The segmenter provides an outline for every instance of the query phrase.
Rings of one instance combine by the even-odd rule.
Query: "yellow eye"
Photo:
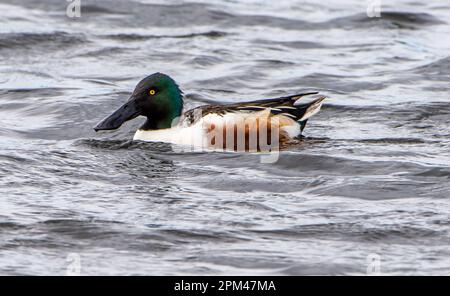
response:
[[[156,91],[153,89],[152,88],[149,92],[150,95],[155,95]]]

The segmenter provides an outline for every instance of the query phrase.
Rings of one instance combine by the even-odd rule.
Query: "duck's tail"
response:
[[[296,108],[297,121],[299,122],[301,128],[301,132],[303,131],[309,118],[319,112],[322,106],[323,102],[326,98],[325,96],[317,94],[302,97],[295,102],[294,105]],[[304,102],[306,98],[310,102]],[[300,101],[300,103],[296,103]]]

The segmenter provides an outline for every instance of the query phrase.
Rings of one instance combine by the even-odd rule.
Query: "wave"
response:
[[[107,38],[116,40],[131,41],[143,41],[152,39],[156,39],[171,38],[176,39],[193,38],[198,37],[217,38],[224,37],[231,34],[223,31],[212,30],[210,31],[202,32],[185,34],[173,35],[147,35],[131,33],[112,34],[102,35],[97,35],[102,38]]]
[[[313,73],[308,75],[297,77],[285,79],[280,83],[274,85],[275,87],[280,88],[287,88],[296,85],[300,87],[302,86],[310,88],[324,89],[335,92],[342,93],[349,93],[361,91],[374,90],[380,90],[385,88],[389,85],[383,82],[355,81],[354,77],[348,76],[334,75],[322,73]]]
[[[397,244],[409,244],[414,241],[425,239],[441,238],[442,232],[423,227],[416,227],[404,225],[397,225],[378,227],[368,227],[361,224],[348,222],[346,223],[335,223],[313,224],[297,226],[289,228],[268,230],[248,230],[261,235],[265,235],[275,237],[317,238],[328,239],[334,239],[339,240],[343,236],[352,241],[369,242],[375,242],[380,241],[385,243],[389,242]],[[396,216],[402,213],[391,212],[390,215]],[[429,244],[433,244],[430,240]]]
[[[413,69],[414,72],[421,75],[421,78],[426,78],[431,80],[442,81],[448,81],[450,74],[450,56],[445,57]]]
[[[87,38],[83,35],[79,33],[76,34],[58,31],[57,32],[47,33],[0,33],[0,49],[14,49],[21,48],[34,49],[38,46],[48,46],[54,48],[72,46],[88,42]]]
[[[403,12],[381,11],[381,17],[377,17],[369,18],[366,13],[361,13],[343,17],[336,18],[318,25],[322,28],[345,28],[347,27],[356,28],[373,27],[371,26],[381,27],[387,29],[417,29],[426,26],[442,24],[445,24],[445,22],[428,13]]]

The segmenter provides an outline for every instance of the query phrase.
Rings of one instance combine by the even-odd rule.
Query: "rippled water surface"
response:
[[[64,275],[74,253],[81,258],[81,274],[215,275],[228,274],[298,275],[303,274],[366,274],[369,259],[379,255],[382,274],[450,274],[450,25],[450,5],[444,1],[382,1],[382,18],[368,18],[366,1],[192,1],[82,1],[81,18],[72,19],[66,16],[66,0],[3,0],[0,4],[0,212],[0,275]],[[158,70],[172,76],[183,88],[187,108],[210,102],[228,103],[291,94],[305,90],[318,90],[329,97],[320,113],[309,121],[304,140],[282,152],[277,163],[260,163],[260,154],[179,152],[167,144],[130,142],[142,119],[128,123],[118,131],[95,134],[91,127],[127,99],[138,80]]]

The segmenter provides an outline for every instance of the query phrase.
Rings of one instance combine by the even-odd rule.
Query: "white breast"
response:
[[[180,145],[197,146],[201,147],[203,142],[203,132],[201,128],[195,125],[188,127],[176,126],[171,128],[155,130],[137,130],[134,136],[133,140],[137,140],[153,142],[162,142],[176,144]]]
[[[151,130],[137,130],[134,136],[133,140],[137,140],[155,142],[163,142],[181,145],[185,145],[197,147],[206,147],[207,141],[206,132],[207,124],[215,123],[219,124],[223,121],[225,117],[214,114],[208,114],[208,115],[200,119],[194,124],[189,126],[185,126],[181,124],[167,129]]]

